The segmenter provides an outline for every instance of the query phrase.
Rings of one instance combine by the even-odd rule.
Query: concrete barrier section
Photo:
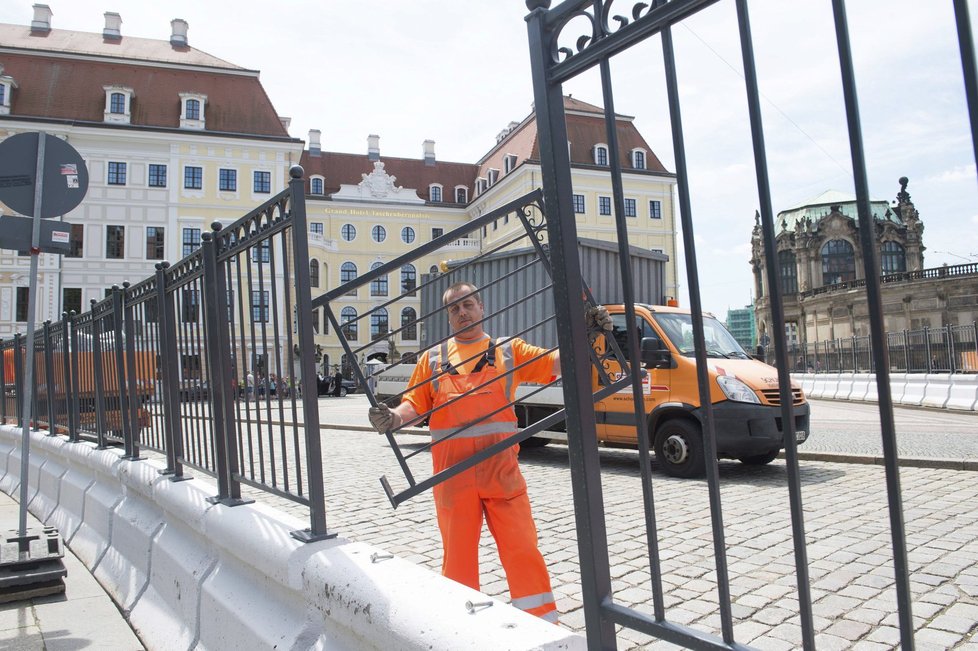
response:
[[[828,391],[828,386],[831,386],[831,395],[834,396],[835,390],[835,386],[837,386],[837,379],[827,374],[818,374],[815,379],[810,393],[810,397],[818,399],[823,399],[827,397]]]
[[[945,405],[945,409],[964,410],[969,410],[973,411],[978,410],[978,375],[968,374],[956,374],[951,377],[951,385],[948,394],[948,399]]]
[[[857,399],[866,402],[878,402],[878,394],[875,374],[857,374],[854,380],[853,395],[853,399]]]
[[[308,524],[260,503],[230,507],[205,501],[217,491],[207,480],[171,482],[152,461],[121,461],[119,450],[93,450],[90,445],[53,441],[33,447],[41,434],[32,435],[32,471],[44,476],[36,485],[36,505],[49,512],[49,520],[69,535],[64,538],[78,557],[94,572],[149,646],[155,649],[220,648],[275,649],[398,650],[529,649],[548,651],[586,649],[586,639],[497,601],[495,607],[467,613],[466,600],[486,601],[486,596],[399,558],[370,558],[379,549],[337,538],[304,545],[289,535]],[[20,470],[16,430],[0,426],[0,487],[16,487]]]
[[[898,403],[899,404],[910,406],[917,406],[921,405],[927,390],[927,374],[906,374],[906,383],[904,391]],[[897,403],[896,398],[893,402]]]
[[[839,400],[849,400],[853,387],[853,373],[841,373],[837,375],[838,380],[835,387],[835,391],[831,398]]]
[[[902,399],[906,391],[907,383],[907,373],[898,373],[894,372],[889,374],[890,382],[891,397],[893,404],[901,404]],[[878,386],[876,390],[878,397]]]
[[[951,386],[951,375],[946,373],[944,374],[927,374],[927,383],[925,391],[920,403],[923,406],[939,408],[943,408],[947,402]]]

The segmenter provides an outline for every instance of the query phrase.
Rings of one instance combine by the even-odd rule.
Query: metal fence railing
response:
[[[927,328],[885,333],[885,339],[890,372],[923,373],[978,373],[978,322],[968,325],[949,325],[938,328]],[[789,365],[796,372],[834,373],[843,372],[874,373],[875,369],[870,335],[788,345]]]
[[[219,491],[211,500],[230,506],[245,503],[240,490],[243,484],[306,505],[310,514],[310,528],[292,534],[303,541],[326,537],[317,387],[313,355],[313,331],[309,319],[293,317],[311,312],[307,231],[301,167],[295,166],[287,189],[236,222],[203,235],[201,247],[175,264],[159,263],[154,275],[132,285],[115,286],[83,315],[67,314],[57,323],[46,322],[35,335],[33,422],[51,435],[66,435],[71,441],[92,440],[100,447],[122,446],[124,459],[139,459],[141,447],[166,454],[166,473],[174,480],[186,479],[185,466],[216,478]],[[0,419],[21,424],[25,351],[21,334],[1,342],[0,384],[3,390]]]

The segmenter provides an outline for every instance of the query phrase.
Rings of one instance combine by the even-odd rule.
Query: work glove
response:
[[[606,307],[601,305],[586,307],[585,318],[586,329],[590,332],[598,333],[601,331],[605,331],[609,332],[613,329],[613,325],[611,317]]]
[[[369,408],[369,419],[372,426],[380,433],[392,432],[398,429],[402,424],[400,416],[394,412],[385,404],[381,403],[379,406]]]

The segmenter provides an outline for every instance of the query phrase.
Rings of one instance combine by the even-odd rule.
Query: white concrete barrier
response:
[[[837,376],[837,381],[834,394],[828,397],[839,400],[848,400],[852,391],[853,385],[853,373],[849,372],[844,373],[839,373]]]
[[[911,373],[906,375],[906,383],[904,391],[898,403],[899,404],[910,406],[920,406],[926,393],[928,374]],[[893,403],[897,403],[896,398]]]
[[[978,410],[978,375],[968,374],[956,374],[952,376],[950,388],[948,394],[948,399],[945,405],[945,409],[964,410],[969,410],[974,411]]]
[[[148,645],[155,649],[209,648],[378,650],[483,649],[584,650],[586,639],[502,603],[469,615],[463,606],[467,600],[487,600],[484,595],[396,557],[373,563],[370,555],[378,549],[338,538],[304,545],[289,535],[307,524],[261,503],[231,508],[206,502],[216,487],[201,479],[173,483],[157,473],[161,466],[153,461],[122,461],[118,450],[95,450],[90,443],[72,443],[36,432],[32,434],[31,459],[32,512],[58,527],[71,549],[94,572]],[[0,487],[11,494],[20,481],[19,429],[0,425]]]
[[[868,395],[871,385],[874,389],[872,401],[876,401],[875,392],[875,375],[866,373],[854,373],[852,379],[852,388],[849,396],[849,400],[856,401],[865,401],[869,400]]]
[[[837,379],[828,374],[817,374],[810,394],[811,398],[822,399],[834,396]],[[831,396],[829,396],[829,387],[831,387]]]
[[[907,373],[898,373],[894,372],[889,374],[890,382],[891,399],[894,404],[901,404],[902,399],[906,391],[907,383]],[[878,386],[877,388],[877,397],[878,395]]]
[[[927,383],[925,391],[920,403],[923,406],[939,408],[943,408],[947,402],[951,386],[951,380],[952,376],[947,373],[942,374],[927,374]]]

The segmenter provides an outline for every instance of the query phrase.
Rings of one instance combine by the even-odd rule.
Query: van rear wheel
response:
[[[672,419],[659,426],[656,433],[654,447],[656,458],[663,471],[670,476],[685,478],[701,477],[705,472],[705,457],[702,436],[699,426],[684,419]]]

